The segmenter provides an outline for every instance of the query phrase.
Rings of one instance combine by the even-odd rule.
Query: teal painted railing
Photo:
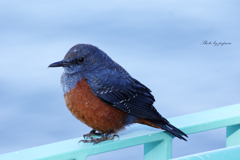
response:
[[[91,143],[85,144],[77,142],[81,139],[79,138],[73,139],[37,147],[19,151],[0,155],[0,160],[21,160],[38,159],[61,160],[85,160],[88,156],[110,151],[143,144],[144,144],[144,160],[164,160],[172,158],[172,142],[173,136],[165,132],[143,125],[135,125],[137,126],[130,127],[125,131],[118,135],[121,137],[94,145]],[[225,127],[227,128],[226,147],[222,149],[191,155],[184,157],[176,158],[173,160],[183,160],[187,159],[192,160],[200,160],[205,159],[209,160],[232,159],[240,159],[240,104],[229,106],[215,109],[186,115],[169,119],[170,122],[188,134],[196,133],[213,129]]]

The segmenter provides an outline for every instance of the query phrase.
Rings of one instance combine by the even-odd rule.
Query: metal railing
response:
[[[77,143],[82,138],[78,138],[41,146],[19,151],[0,155],[0,160],[19,160],[38,159],[61,160],[85,160],[88,156],[124,148],[144,144],[144,160],[164,160],[172,158],[172,140],[174,137],[170,134],[154,128],[142,125],[135,125],[137,126],[130,127],[125,131],[120,133],[118,138],[93,145],[92,143]],[[191,134],[214,129],[225,127],[227,131],[226,144],[226,148],[187,156],[173,159],[176,160],[180,160],[187,159],[191,160],[200,159],[216,159],[218,160],[223,158],[228,159],[240,159],[240,104],[219,108],[191,114],[173,118],[168,120],[187,134]]]

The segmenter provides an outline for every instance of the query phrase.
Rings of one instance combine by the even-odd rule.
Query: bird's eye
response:
[[[85,59],[82,57],[76,60],[78,61],[76,62],[80,63],[84,62]]]

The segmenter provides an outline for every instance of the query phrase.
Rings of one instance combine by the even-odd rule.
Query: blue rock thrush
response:
[[[76,118],[93,129],[90,133],[82,135],[85,139],[87,136],[91,140],[80,140],[83,142],[91,142],[98,143],[106,140],[113,139],[117,132],[124,129],[127,126],[134,123],[138,123],[162,129],[167,131],[180,139],[186,140],[183,136],[187,137],[186,134],[171,124],[165,118],[160,115],[153,105],[155,100],[151,92],[151,90],[137,80],[130,76],[128,72],[118,64],[111,59],[108,55],[98,48],[94,46],[86,44],[79,44],[72,47],[65,56],[63,60],[49,65],[49,67],[63,67],[64,71],[61,77],[61,82],[64,93],[64,97],[67,107]],[[93,138],[92,135],[102,135],[102,138]]]

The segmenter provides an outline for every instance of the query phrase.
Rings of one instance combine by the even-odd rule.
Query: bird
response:
[[[51,64],[47,67],[63,67],[64,71],[61,77],[61,84],[63,89],[65,102],[67,107],[74,116],[79,120],[93,129],[89,133],[83,135],[84,139],[78,142],[88,143],[93,142],[94,144],[113,139],[115,136],[119,137],[117,133],[123,130],[128,126],[132,124],[137,123],[146,125],[164,130],[181,139],[186,141],[187,135],[182,131],[173,125],[157,111],[153,104],[156,101],[150,89],[129,74],[124,68],[114,61],[103,51],[97,47],[89,44],[77,44],[68,51],[63,60]],[[94,134],[102,137],[99,138],[95,138]]]

